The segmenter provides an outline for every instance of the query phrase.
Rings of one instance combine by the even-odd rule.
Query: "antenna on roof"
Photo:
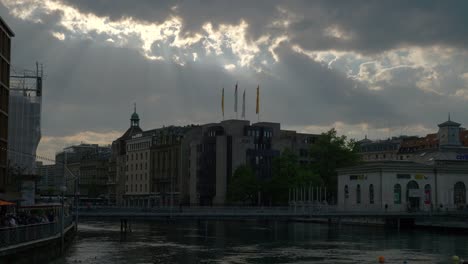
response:
[[[450,111],[448,114],[448,121],[452,121],[450,119]]]

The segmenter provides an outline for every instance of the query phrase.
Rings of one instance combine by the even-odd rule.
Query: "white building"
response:
[[[373,210],[403,211],[412,210],[450,209],[466,207],[466,187],[468,183],[468,148],[460,146],[458,133],[460,125],[450,120],[439,125],[439,149],[417,153],[413,157],[411,161],[382,161],[370,162],[352,167],[340,169],[338,173],[338,205],[341,210],[354,210],[358,211]]]

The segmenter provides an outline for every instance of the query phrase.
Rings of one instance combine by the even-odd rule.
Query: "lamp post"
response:
[[[61,253],[63,253],[64,249],[64,195],[67,189],[65,185],[60,187],[60,190],[62,194],[61,205]]]

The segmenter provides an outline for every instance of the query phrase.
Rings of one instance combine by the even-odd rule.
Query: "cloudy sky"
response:
[[[143,130],[168,125],[198,124],[219,121],[221,117],[220,105],[221,87],[226,88],[226,118],[233,118],[233,95],[235,82],[239,82],[240,92],[247,91],[247,119],[255,120],[255,87],[261,85],[261,120],[281,122],[284,128],[317,133],[335,126],[341,134],[360,139],[366,134],[371,138],[383,138],[399,134],[422,135],[436,131],[437,123],[445,121],[450,111],[454,120],[467,124],[468,96],[468,1],[334,1],[218,0],[168,1],[86,0],[0,0],[0,14],[14,30],[12,64],[15,69],[34,68],[35,60],[44,64],[45,73],[43,105],[43,136],[39,154],[53,157],[56,150],[68,145],[81,142],[108,143],[124,132],[136,101]]]

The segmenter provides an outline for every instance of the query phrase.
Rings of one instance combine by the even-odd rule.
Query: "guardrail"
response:
[[[88,208],[80,208],[79,213],[83,216],[110,216],[167,217],[171,216],[178,217],[193,217],[204,216],[208,217],[221,216],[265,216],[316,217],[360,217],[430,217],[435,216],[439,217],[444,216],[468,216],[468,211],[452,210],[441,210],[402,211],[369,208],[367,209],[357,208],[354,210],[344,210],[335,205],[315,204],[295,204],[297,205],[278,207],[255,207],[233,206],[208,206],[204,207],[200,206],[181,207],[177,206],[173,207],[155,207],[151,208],[131,207],[111,207],[105,206],[101,207],[97,206]]]
[[[44,239],[52,237],[60,234],[61,230],[61,226],[59,220],[51,223],[46,223],[27,225],[23,225],[15,227],[0,228],[0,249],[3,248],[23,243]],[[69,227],[73,222],[73,217],[69,216],[65,218],[64,224],[64,228]]]

